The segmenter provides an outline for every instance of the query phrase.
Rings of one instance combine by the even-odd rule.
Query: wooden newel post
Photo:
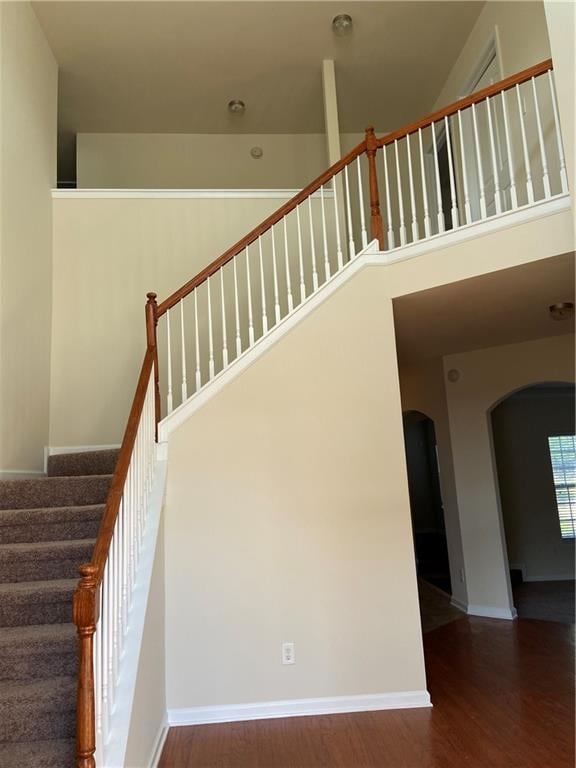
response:
[[[96,566],[83,564],[80,568],[81,579],[74,595],[73,604],[73,618],[76,625],[79,639],[79,667],[77,697],[76,736],[76,768],[96,768],[94,754],[96,750],[96,735],[93,644],[93,639],[98,619],[97,599],[98,587]]]
[[[377,239],[381,250],[384,250],[384,234],[379,202],[379,196],[376,166],[376,156],[378,145],[373,126],[369,126],[366,130],[366,147],[368,160],[369,178],[370,207],[371,211],[371,235],[372,239]]]
[[[146,320],[147,348],[154,350],[154,379],[155,401],[155,411],[156,439],[158,439],[158,426],[160,419],[160,400],[159,377],[159,366],[158,359],[157,336],[158,308],[156,299],[158,294],[150,291],[147,295],[147,301],[145,310]]]

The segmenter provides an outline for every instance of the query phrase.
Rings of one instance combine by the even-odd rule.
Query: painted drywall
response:
[[[167,701],[169,710],[213,705],[418,690],[425,686],[404,453],[396,448],[402,444],[402,425],[391,302],[383,297],[385,280],[382,271],[371,269],[360,273],[213,398],[170,437],[165,532],[166,537]],[[296,664],[281,665],[281,642],[295,642]]]
[[[128,736],[124,768],[139,768],[152,765],[152,758],[165,724],[166,710],[165,669],[165,578],[164,539],[163,526],[161,522],[156,545],[156,549],[148,599],[142,644],[139,657],[137,678]]]
[[[492,411],[492,429],[502,512],[506,536],[508,559],[511,567],[522,568],[525,580],[572,579],[574,575],[574,539],[565,539],[561,537],[548,441],[550,436],[575,434],[574,388],[554,387],[523,390],[502,402]]]
[[[48,438],[51,304],[52,217],[50,190],[56,179],[57,65],[30,4],[26,2],[1,2],[0,7],[0,201],[1,205],[0,226],[0,471],[42,470],[43,448]]]
[[[550,381],[574,382],[574,338],[571,334],[511,345],[507,345],[444,357],[443,361],[445,377],[451,369],[460,373],[456,381],[447,381],[446,389],[460,525],[466,574],[469,605],[485,607],[505,613],[511,610],[512,604],[505,542],[492,444],[489,412],[505,395],[532,384]]]

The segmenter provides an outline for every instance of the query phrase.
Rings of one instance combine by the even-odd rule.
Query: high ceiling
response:
[[[476,349],[574,332],[574,319],[555,321],[550,318],[548,308],[553,303],[570,301],[574,303],[575,261],[574,254],[570,253],[530,263],[524,265],[401,297],[393,301],[399,359],[403,364]]]
[[[432,106],[484,3],[478,2],[269,2],[36,2],[34,8],[60,66],[60,130],[64,133],[89,132],[320,132],[324,130],[321,76],[321,59],[335,58],[342,131],[362,131],[369,122],[387,130],[419,117]],[[345,12],[352,14],[354,25],[351,36],[337,38],[330,27],[333,16]],[[246,114],[240,119],[229,114],[225,106],[233,97],[246,101]]]

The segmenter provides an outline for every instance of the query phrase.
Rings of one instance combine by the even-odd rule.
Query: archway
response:
[[[570,623],[574,622],[574,561],[576,533],[576,453],[574,433],[575,406],[574,385],[562,382],[547,382],[524,387],[505,396],[490,411],[494,455],[499,492],[503,528],[514,603],[519,616]]]

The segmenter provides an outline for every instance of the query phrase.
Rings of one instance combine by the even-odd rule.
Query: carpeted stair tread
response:
[[[78,568],[79,564],[90,561],[95,541],[94,539],[75,539],[75,540],[23,543],[0,544],[0,582],[14,582],[65,579],[79,577]]]
[[[64,454],[57,454],[48,457],[47,466],[47,474],[52,477],[59,476],[98,475],[113,474],[115,469],[120,449],[109,449],[97,451],[87,451]]]
[[[87,539],[96,537],[101,519],[105,509],[105,504],[58,507],[44,507],[32,509],[12,509],[0,510],[0,544],[24,542],[59,541],[75,539]]]
[[[0,768],[70,768],[74,765],[75,749],[75,739],[57,739],[59,740],[24,742],[0,744]]]
[[[72,597],[78,582],[76,578],[45,581],[0,583],[0,627],[33,625],[38,624],[69,623],[72,618]]]
[[[108,493],[112,477],[108,474],[104,475],[74,476],[70,477],[48,477],[20,480],[8,480],[0,481],[0,509],[8,510],[21,509],[32,509],[50,507],[79,506],[105,503]]]
[[[7,627],[0,628],[0,686],[4,680],[23,680],[55,676],[70,676],[77,673],[77,654],[78,644],[75,625],[69,624],[54,624]]]
[[[77,679],[73,676],[66,676],[22,682],[4,682],[0,688],[0,742],[10,741],[15,742],[68,738],[74,735]]]

